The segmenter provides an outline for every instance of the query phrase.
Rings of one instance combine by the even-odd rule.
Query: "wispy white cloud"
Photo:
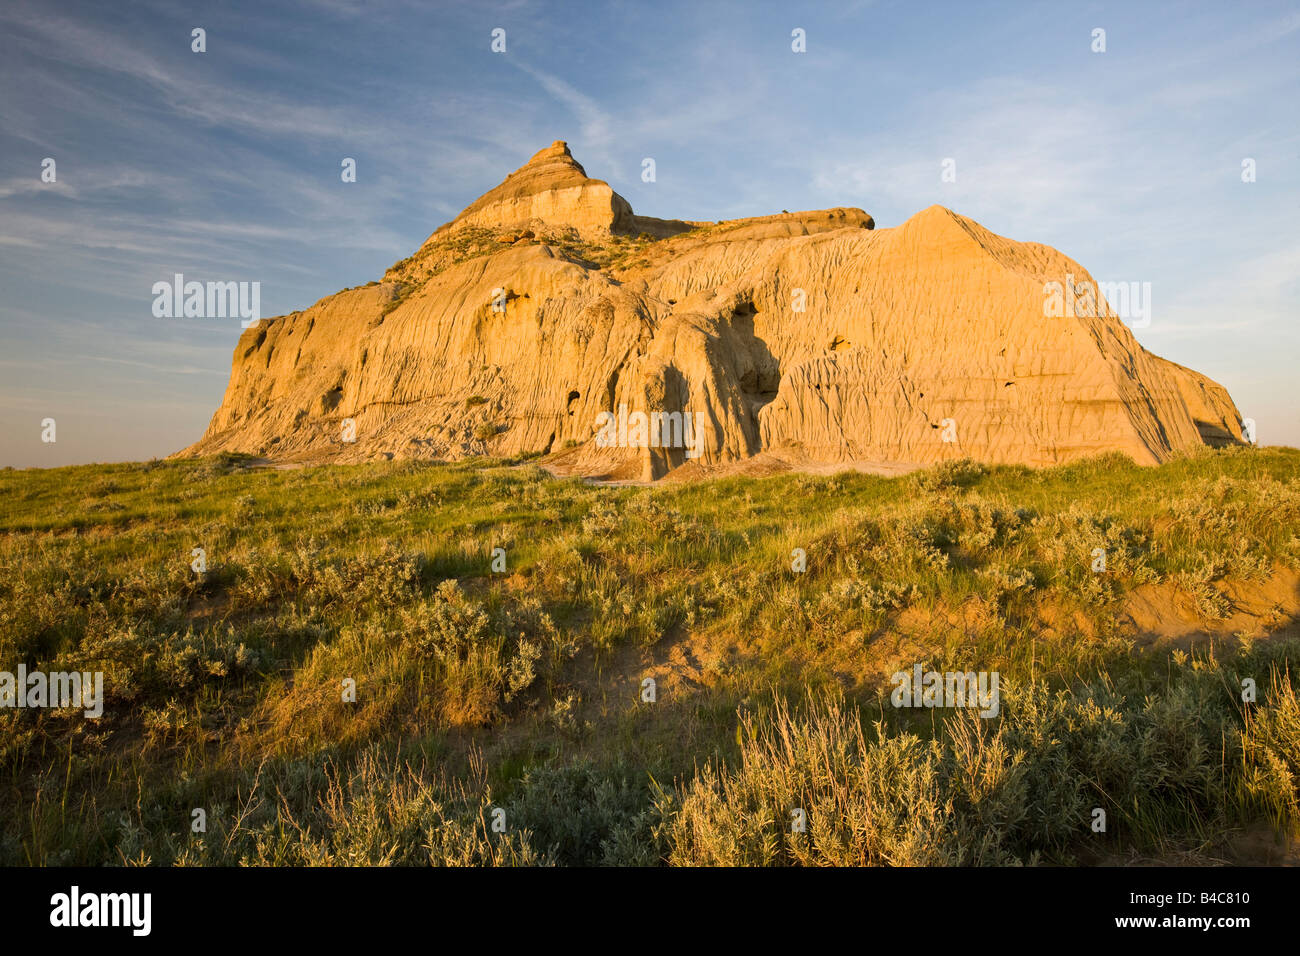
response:
[[[188,365],[165,364],[118,358],[100,355],[80,355],[71,357],[76,361],[97,362],[143,368],[163,375],[184,375],[225,376],[225,370],[202,366]]]
[[[565,80],[525,63],[517,55],[507,59],[510,64],[530,76],[550,95],[572,112],[578,121],[582,141],[598,160],[610,160],[609,151],[614,135],[614,119],[593,97],[583,93]]]

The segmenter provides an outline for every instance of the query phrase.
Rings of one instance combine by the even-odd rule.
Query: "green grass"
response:
[[[1294,829],[1300,766],[1294,639],[1207,644],[1191,652],[1141,651],[1121,624],[1124,601],[1141,585],[1176,587],[1210,626],[1229,611],[1224,582],[1261,582],[1300,563],[1300,452],[1284,449],[1215,451],[1146,470],[1117,455],[1041,471],[951,463],[903,478],[787,475],[639,488],[594,487],[517,462],[383,463],[279,471],[252,467],[246,457],[0,472],[0,669],[104,670],[105,717],[46,710],[0,710],[0,863],[955,863],[1074,862],[1220,846],[1235,831],[1261,823]],[[963,712],[893,709],[886,676],[916,661],[939,670],[998,670],[1004,684],[1001,716],[972,723]],[[656,703],[640,701],[641,677],[655,672],[660,683]],[[808,834],[788,832],[792,805],[808,811]],[[1257,680],[1259,702],[1240,702],[1241,678]],[[1092,808],[1107,808],[1107,834],[1090,831]],[[190,832],[192,809],[206,810],[207,833]],[[807,552],[807,573],[791,571],[793,549]],[[1091,572],[1094,548],[1106,551],[1107,573]],[[492,808],[505,810],[506,833],[492,832]],[[205,549],[207,572],[191,570],[193,548]],[[357,702],[342,701],[342,679],[356,681]],[[505,549],[506,572],[493,573],[493,549]]]

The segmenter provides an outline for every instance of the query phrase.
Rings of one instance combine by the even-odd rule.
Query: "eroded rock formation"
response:
[[[1043,306],[1047,282],[1092,282],[1086,270],[1051,247],[1002,238],[948,209],[933,205],[894,228],[880,228],[860,209],[839,208],[709,224],[641,217],[603,181],[592,180],[558,141],[466,209],[376,283],[331,295],[304,311],[260,322],[240,336],[225,397],[201,440],[180,454],[240,451],[282,460],[353,461],[382,457],[438,459],[541,452],[558,471],[613,478],[683,477],[771,453],[790,463],[928,462],[957,457],[1043,466],[1113,449],[1152,464],[1200,444],[1240,441],[1241,417],[1221,385],[1145,351],[1104,302],[1096,315],[1050,317]],[[639,413],[670,430],[680,412],[692,421],[689,439],[666,434],[670,447],[648,447],[638,439]],[[602,413],[634,418],[611,445],[601,427]]]

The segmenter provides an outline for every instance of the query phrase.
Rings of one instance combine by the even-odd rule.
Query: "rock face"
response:
[[[802,463],[904,462],[922,464],[955,457],[1043,466],[1116,449],[1143,463],[1157,463],[1196,446],[1241,441],[1241,419],[1225,389],[1201,375],[1146,352],[1108,305],[1056,315],[1045,304],[1050,284],[1093,282],[1086,269],[1048,246],[1010,241],[945,208],[933,205],[895,228],[880,228],[860,209],[839,208],[709,224],[641,217],[603,181],[592,180],[558,141],[481,198],[375,283],[329,296],[302,312],[262,321],[240,338],[226,395],[201,440],[180,454],[240,451],[279,460],[334,461],[544,453],[555,470],[598,477],[644,479],[701,474],[766,453]]]
[[[604,182],[588,178],[583,168],[572,156],[565,141],[557,141],[533,156],[527,164],[507,177],[504,182],[475,201],[452,222],[441,227],[428,241],[434,243],[457,230],[476,226],[492,229],[526,226],[538,222],[558,228],[570,227],[581,234],[599,236],[614,232],[633,233],[645,232],[656,237],[682,233],[697,224],[635,216],[629,203]]]

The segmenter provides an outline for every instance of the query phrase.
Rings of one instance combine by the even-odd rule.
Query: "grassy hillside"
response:
[[[104,671],[106,712],[0,709],[0,864],[142,863],[916,863],[1098,862],[1173,855],[1189,861],[1231,858],[1241,833],[1294,834],[1300,815],[1297,594],[1300,566],[1300,451],[1237,448],[1144,470],[1117,456],[1044,471],[956,462],[901,478],[784,476],[618,489],[553,479],[529,462],[395,463],[273,471],[237,458],[0,472],[0,669]],[[889,675],[918,663],[936,669],[1000,673],[1001,715],[891,706]],[[791,833],[792,809],[805,810],[807,833]],[[1258,701],[1242,703],[1242,679],[1258,683]],[[1092,831],[1093,808],[1106,810],[1106,833]],[[194,809],[205,811],[206,833],[191,832]],[[807,571],[792,571],[793,549],[806,552]],[[655,680],[656,700],[642,701],[643,679]],[[356,681],[356,702],[344,702],[343,681]],[[492,571],[495,548],[504,549],[505,572]]]

